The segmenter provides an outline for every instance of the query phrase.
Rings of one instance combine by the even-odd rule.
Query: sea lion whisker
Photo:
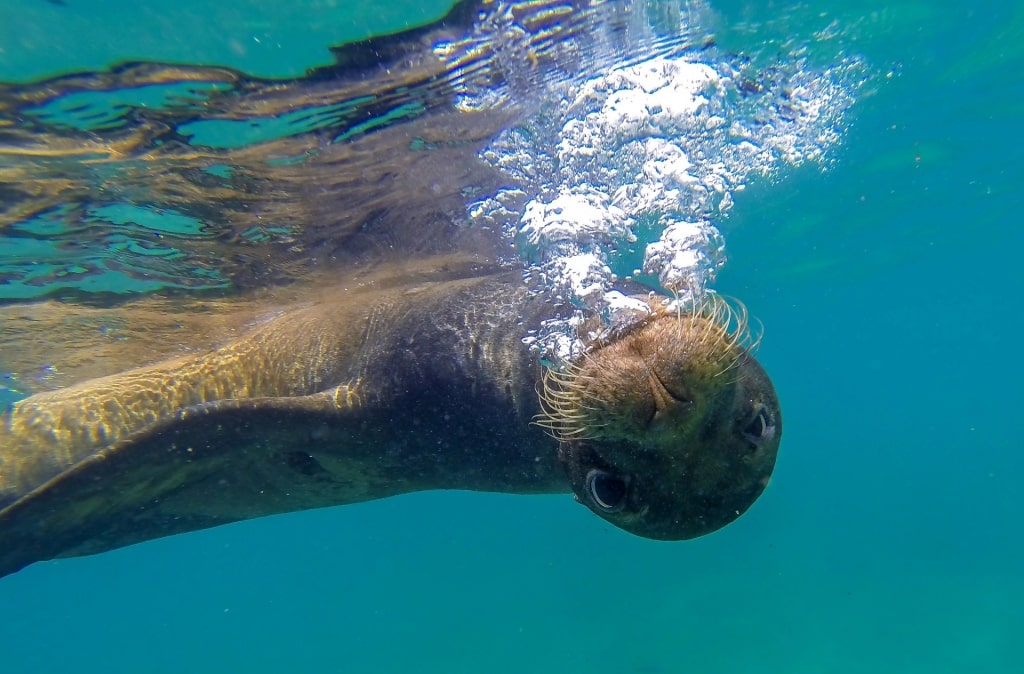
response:
[[[742,377],[738,376],[731,379],[728,379],[723,382],[723,386],[731,386],[735,385],[741,381]],[[728,369],[722,371],[721,375],[727,374],[727,373],[736,369],[733,365]]]
[[[549,416],[552,420],[557,420],[557,423],[564,424],[576,424],[582,421],[580,418],[571,416],[563,411],[555,410],[551,410]]]
[[[549,380],[562,385],[567,384],[580,376],[580,375],[573,373],[567,373],[550,371],[545,375]]]
[[[561,419],[568,418],[568,408],[553,406],[549,404],[544,406],[546,407],[545,412],[549,417]]]
[[[542,415],[537,415],[531,422],[543,428],[547,434],[559,440],[580,440],[593,438],[589,433],[589,429],[571,419],[546,417]]]
[[[568,416],[562,417],[560,419],[564,427],[573,428],[582,427],[586,421],[585,417]]]
[[[700,342],[701,346],[707,346],[708,341],[720,343],[722,340],[722,332],[719,327],[714,322],[707,324],[703,332]]]
[[[677,321],[681,321],[682,315],[683,314],[682,307],[682,302],[680,299],[679,291],[675,286],[669,289],[673,299],[671,304],[675,306],[676,317]]]
[[[586,432],[587,434],[588,429],[583,427],[574,427],[567,429],[562,429],[562,435],[566,437],[581,438]]]
[[[739,362],[739,357],[730,361],[725,367],[714,374],[713,377],[717,378],[727,373],[735,368]],[[726,382],[726,384],[730,384],[735,382]]]
[[[755,318],[754,321],[757,327],[750,328],[748,336],[748,344],[746,345],[747,351],[752,353],[757,350],[761,343],[764,333],[764,325],[760,320]]]
[[[549,399],[553,400],[564,397],[566,389],[559,386],[546,386],[542,393],[543,396]]]
[[[760,343],[761,335],[760,321],[756,321],[756,329],[753,324],[755,320],[750,317],[745,305],[734,298],[728,298],[708,292],[700,306],[698,318],[703,318],[707,323],[700,328],[701,336],[697,343],[705,347],[709,341],[718,342],[723,350],[742,348],[751,351]]]
[[[574,379],[550,377],[547,388],[554,392],[559,391],[557,392],[573,390],[573,385]]]
[[[553,405],[572,404],[579,397],[572,392],[559,389],[550,389],[545,391],[541,394],[545,401]]]
[[[545,434],[554,439],[560,441],[564,440],[563,433],[559,429],[537,422],[533,422],[540,426],[541,426]]]

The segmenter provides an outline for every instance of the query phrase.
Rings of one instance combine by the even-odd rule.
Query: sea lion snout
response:
[[[746,511],[764,490],[774,467],[781,436],[781,414],[776,394],[766,373],[748,349],[744,314],[712,307],[710,311],[688,315],[666,314],[612,343],[593,349],[575,368],[547,380],[544,398],[550,427],[561,439],[559,455],[578,501],[606,520],[637,535],[666,541],[694,538],[725,526]]]

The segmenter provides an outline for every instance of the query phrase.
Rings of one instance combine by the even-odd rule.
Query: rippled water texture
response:
[[[674,293],[683,301],[703,292],[725,260],[725,243],[717,226],[752,177],[774,180],[786,168],[823,160],[840,140],[844,115],[869,75],[858,58],[836,54],[834,63],[813,64],[795,48],[763,64],[714,46],[708,8],[698,3],[631,8],[613,2],[576,7],[557,3],[462,4],[436,25],[335,50],[337,63],[294,80],[262,80],[224,68],[128,63],[106,73],[79,74],[5,89],[1,95],[10,120],[5,129],[2,298],[27,299],[56,294],[82,297],[175,290],[240,292],[301,277],[314,268],[336,268],[365,260],[367,247],[413,250],[487,246],[487,256],[510,260],[514,249],[540,294],[580,309],[529,338],[543,357],[556,363],[577,351],[572,328],[588,313],[600,315],[611,329],[629,320],[644,305],[623,295],[622,276]]]

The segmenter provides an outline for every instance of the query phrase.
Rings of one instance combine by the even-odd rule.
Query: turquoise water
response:
[[[861,55],[878,76],[856,101],[827,173],[808,165],[738,194],[731,216],[721,223],[729,258],[715,287],[744,301],[767,328],[758,356],[773,377],[786,415],[786,433],[773,482],[751,511],[720,532],[691,542],[667,544],[636,539],[605,524],[564,496],[542,497],[433,493],[242,523],[84,558],[37,564],[0,581],[0,662],[4,672],[276,672],[807,672],[1015,672],[1024,669],[1018,641],[1024,630],[1024,547],[1021,534],[1021,363],[1012,341],[1022,330],[1018,180],[1024,154],[1017,132],[1024,99],[1024,13],[1008,2],[979,9],[898,2],[881,11],[867,3],[774,5],[719,3],[718,43],[742,51],[807,40],[823,29],[846,34],[842,48]],[[281,51],[228,64],[271,77],[270,62],[327,63],[326,46],[358,35],[351,24],[383,29],[313,2],[302,6],[311,18],[278,19],[270,6],[237,4],[237,15],[200,20],[201,10],[173,16],[175,40],[152,32],[133,45],[112,36],[87,49],[81,33],[59,31],[86,15],[112,32],[120,16],[71,0],[65,6],[0,4],[1,78],[23,80],[77,68],[97,68],[113,53],[129,58],[219,58],[209,24],[222,19],[249,34],[281,28]],[[135,20],[158,24],[159,14],[124,9]],[[322,56],[289,50],[322,43]]]

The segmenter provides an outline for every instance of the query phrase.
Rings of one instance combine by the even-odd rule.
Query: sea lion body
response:
[[[236,342],[200,356],[166,362],[27,398],[0,419],[0,574],[37,559],[102,551],[145,539],[280,512],[363,501],[421,489],[445,488],[531,492],[565,491],[566,483],[550,438],[529,420],[540,411],[535,390],[540,368],[517,335],[544,310],[542,302],[530,303],[514,278],[503,276],[428,283],[377,292],[353,293],[284,313]]]
[[[462,489],[530,493],[575,491],[578,500],[621,528],[654,538],[689,538],[717,529],[741,514],[763,490],[778,448],[779,414],[770,382],[745,348],[709,315],[678,316],[652,306],[650,317],[604,343],[593,343],[583,361],[551,380],[521,338],[553,315],[556,308],[526,291],[518,274],[499,274],[365,288],[288,310],[236,340],[208,353],[172,360],[29,397],[0,418],[0,576],[36,561],[99,552],[144,540],[270,514],[356,502],[425,489]],[[682,406],[657,390],[661,382],[688,393]],[[750,426],[772,430],[751,443]]]

